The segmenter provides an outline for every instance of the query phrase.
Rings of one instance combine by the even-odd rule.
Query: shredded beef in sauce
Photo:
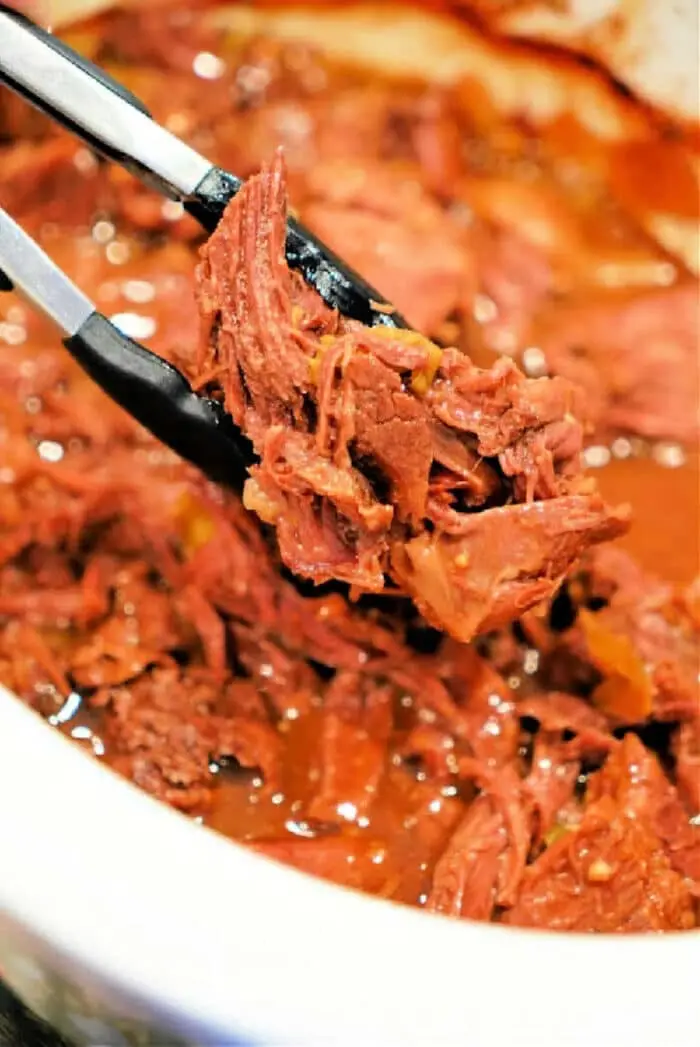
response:
[[[261,456],[245,487],[244,504],[276,528],[282,559],[290,569],[317,582],[340,578],[360,590],[381,591],[386,574],[413,599],[428,622],[466,642],[478,632],[502,625],[553,594],[573,562],[590,546],[626,530],[626,514],[609,509],[580,469],[582,426],[575,416],[576,389],[560,378],[526,379],[507,357],[483,371],[458,349],[441,349],[416,332],[363,327],[332,312],[285,264],[286,177],[280,154],[273,164],[249,179],[203,250],[198,273],[198,298],[209,339],[193,367],[196,386],[223,393],[225,406]]]
[[[471,84],[449,92],[336,68],[300,45],[226,39],[164,7],[114,14],[83,29],[75,42],[108,65],[178,132],[240,174],[251,175],[284,145],[291,199],[308,222],[390,297],[424,335],[369,332],[330,313],[285,267],[280,254],[285,183],[279,162],[252,181],[206,248],[194,288],[196,228],[115,169],[109,169],[6,95],[0,102],[0,184],[3,202],[110,315],[144,328],[136,335],[222,393],[262,455],[245,500],[276,529],[283,557],[293,570],[377,590],[388,573],[395,581],[378,600],[354,602],[291,582],[255,516],[156,443],[80,374],[49,328],[9,295],[0,295],[0,681],[88,751],[151,794],[267,855],[333,881],[454,917],[575,931],[665,931],[698,926],[700,890],[700,617],[697,585],[686,587],[698,565],[697,525],[690,516],[673,558],[675,586],[658,557],[641,565],[619,547],[595,544],[622,526],[579,470],[580,404],[586,404],[596,444],[631,472],[637,520],[630,537],[664,527],[657,474],[688,452],[668,443],[645,453],[636,436],[696,439],[698,403],[692,368],[697,342],[696,282],[679,270],[669,287],[635,285],[611,293],[595,285],[596,260],[636,259],[668,281],[670,260],[638,233],[633,216],[586,165],[561,188],[563,127],[537,138],[525,123],[504,126]],[[504,350],[534,373],[547,368],[582,385],[584,398],[563,378],[535,381],[484,350]],[[191,67],[199,51],[223,54],[220,79],[198,80]],[[603,485],[614,503],[626,501],[625,472]],[[199,357],[196,290],[207,321]],[[697,484],[696,472],[678,467],[679,484]],[[532,239],[533,214],[551,237]],[[397,592],[410,592],[425,617]]]

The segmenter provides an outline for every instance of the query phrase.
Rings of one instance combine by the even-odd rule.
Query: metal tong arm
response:
[[[102,70],[20,14],[0,2],[0,79],[40,110],[82,138],[96,152],[122,166],[159,193],[183,202],[186,209],[209,233],[215,229],[226,206],[243,184],[236,176],[217,167],[152,119],[146,108],[135,96]],[[383,303],[381,295],[292,217],[287,222],[287,260],[332,308],[369,326],[408,327],[405,319]]]
[[[173,366],[120,332],[50,259],[34,241],[0,208],[0,291],[15,288],[60,328],[64,335],[64,344],[84,370],[103,388],[106,393],[173,450],[198,466],[213,479],[240,488],[254,457],[248,441],[235,427],[221,405],[195,393],[183,375]]]
[[[44,113],[78,135],[95,151],[126,168],[164,195],[177,199],[188,199],[211,170],[211,163],[154,121],[146,108],[132,93],[48,32],[38,27],[24,16],[0,4],[0,76],[11,88]]]

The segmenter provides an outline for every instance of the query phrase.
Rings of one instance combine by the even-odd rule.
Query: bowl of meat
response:
[[[52,328],[13,292],[0,292],[0,766],[3,869],[0,878],[0,974],[76,1044],[384,1044],[692,1045],[700,1025],[696,966],[700,918],[700,514],[698,494],[699,185],[696,3],[577,5],[466,0],[436,4],[112,3],[75,0],[32,12],[141,99],[160,123],[245,182],[209,239],[179,203],[161,198],[8,92],[0,95],[0,203],[117,326],[177,367],[230,415],[256,452],[241,492],[213,482],[142,429],[79,369]],[[287,214],[296,215],[406,317],[410,328],[366,327],[335,312],[288,267],[282,246]]]

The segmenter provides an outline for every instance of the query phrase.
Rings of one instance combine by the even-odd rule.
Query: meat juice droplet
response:
[[[125,282],[122,286],[122,291],[125,297],[131,302],[138,304],[145,304],[153,301],[156,296],[156,288],[152,282],[144,280],[130,279]]]
[[[108,261],[114,265],[123,265],[129,260],[131,252],[129,244],[123,241],[115,241],[108,244],[105,253]]]
[[[199,52],[193,60],[193,71],[199,77],[206,80],[215,80],[221,78],[226,70],[226,66],[224,61],[215,55],[209,52]]]
[[[70,722],[76,716],[80,709],[82,704],[82,696],[76,692],[71,692],[60,709],[54,714],[48,717],[48,721],[52,726],[56,726]]]
[[[123,334],[138,341],[150,338],[157,331],[157,323],[153,317],[141,314],[128,312],[115,313],[110,317],[111,321]]]
[[[116,233],[115,227],[111,222],[104,220],[96,222],[92,229],[92,236],[95,241],[100,244],[108,244],[114,237]]]
[[[4,342],[8,345],[13,346],[17,346],[23,344],[26,340],[27,334],[25,329],[21,324],[6,322],[0,324],[0,341]]]

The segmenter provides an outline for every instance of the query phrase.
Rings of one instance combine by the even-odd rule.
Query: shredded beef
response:
[[[318,582],[339,578],[362,590],[381,591],[387,574],[413,599],[427,620],[462,640],[506,622],[552,594],[570,566],[587,547],[624,531],[626,513],[609,509],[578,470],[581,428],[573,415],[575,391],[561,380],[528,380],[506,359],[483,372],[455,349],[442,350],[414,332],[366,329],[331,312],[284,264],[285,172],[279,154],[273,165],[251,178],[202,252],[197,292],[208,338],[193,367],[196,383],[221,389],[234,420],[250,436],[261,459],[246,486],[245,504],[276,529],[283,560],[291,569]],[[442,423],[454,445],[487,461],[493,483],[488,506],[473,502],[459,472],[450,474],[442,441],[434,447],[435,422]],[[432,504],[433,469],[440,469],[439,505]]]
[[[600,432],[631,431],[650,438],[665,436],[688,442],[697,441],[700,386],[698,381],[697,352],[700,336],[700,301],[695,281],[686,280],[670,288],[659,289],[644,296],[594,305],[589,303],[561,311],[539,341],[552,372],[567,376],[586,391],[589,416]]]
[[[503,122],[468,84],[449,91],[336,68],[304,45],[221,37],[165,5],[113,13],[88,27],[82,44],[148,103],[158,118],[212,157],[245,177],[282,143],[290,165],[289,189],[299,212],[425,332],[446,344],[535,350],[533,373],[548,366],[583,381],[589,407],[566,381],[526,381],[510,360],[481,371],[465,356],[413,334],[364,330],[331,314],[282,264],[284,188],[279,169],[255,180],[206,250],[199,282],[209,336],[197,360],[192,242],[202,233],[117,169],[95,163],[66,136],[7,97],[0,98],[0,185],[4,202],[108,315],[131,313],[152,322],[151,347],[227,397],[229,408],[254,437],[262,461],[245,496],[276,532],[288,563],[314,577],[339,577],[382,596],[356,602],[288,580],[270,537],[232,492],[216,488],[153,440],[79,372],[50,329],[11,295],[0,294],[0,681],[93,756],[166,803],[266,855],[329,880],[456,918],[589,932],[684,929],[700,923],[700,618],[697,586],[679,593],[614,548],[586,548],[622,526],[579,473],[582,413],[597,415],[598,435],[628,425],[641,432],[688,433],[689,377],[684,346],[695,321],[687,282],[623,220],[591,170],[565,150],[569,195],[553,193],[548,137],[534,139],[524,120]],[[635,263],[655,264],[669,289],[591,287],[618,247]],[[227,59],[211,82],[191,71],[196,53],[219,52]],[[437,624],[479,639],[467,644],[428,626],[406,594]]]
[[[222,757],[233,757],[244,767],[260,769],[269,790],[275,788],[281,742],[270,723],[249,715],[237,715],[235,686],[222,696],[218,687],[203,673],[201,682],[191,675],[184,677],[175,669],[152,673],[127,688],[98,693],[92,700],[93,706],[110,708],[109,731],[105,739],[115,747],[114,767],[141,787],[181,809],[203,811],[211,802],[210,763]]]
[[[319,237],[342,256],[405,314],[413,326],[421,331],[437,332],[446,317],[458,312],[473,292],[473,266],[464,231],[456,226],[420,182],[408,180],[404,169],[379,164],[354,166],[337,161],[311,169],[305,185],[304,219]]]
[[[468,917],[479,920],[489,920],[493,915],[499,869],[507,844],[502,817],[488,797],[479,797],[470,807],[437,864],[427,905],[428,910],[455,917]]]
[[[675,748],[676,772],[679,788],[693,817],[697,819],[700,814],[700,713],[693,720],[682,725],[679,732]]]
[[[578,615],[571,627],[552,639],[549,659],[554,677],[578,678],[582,686],[590,689],[594,701],[614,724],[639,723],[651,718],[657,721],[695,721],[700,715],[698,686],[700,623],[693,609],[693,591],[680,591],[643,571],[635,561],[621,550],[611,547],[594,551],[585,558],[570,585],[571,592],[580,604]]]
[[[654,797],[654,784],[647,792],[647,781],[657,781],[664,794],[673,792],[658,766],[633,735],[628,735],[619,754],[608,761],[605,768],[591,779],[587,800],[579,825],[566,829],[525,872],[518,900],[504,918],[504,922],[562,930],[605,932],[630,932],[686,929],[695,925],[694,893],[699,886],[674,868],[673,842],[665,841]],[[696,830],[692,846],[696,851],[700,841]],[[686,832],[693,833],[685,821]]]

